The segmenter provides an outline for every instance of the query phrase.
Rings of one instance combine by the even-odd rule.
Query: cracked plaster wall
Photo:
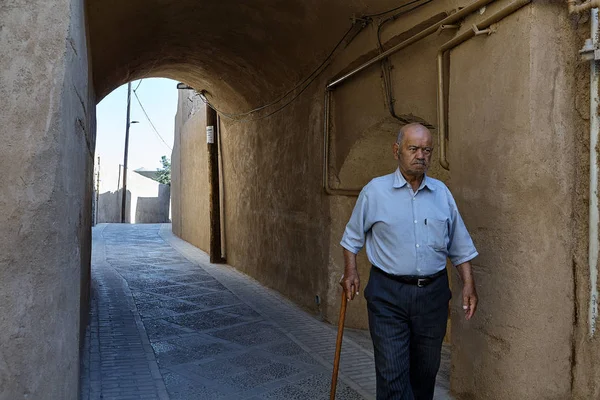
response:
[[[92,163],[95,129],[95,99],[90,83],[83,1],[55,1],[19,0],[0,3],[0,98],[0,136],[3,142],[2,172],[0,179],[0,332],[0,399],[78,399],[80,329],[86,317],[89,288]]]

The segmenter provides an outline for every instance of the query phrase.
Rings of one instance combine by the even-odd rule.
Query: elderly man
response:
[[[394,157],[398,162],[398,168],[394,173],[374,179],[362,189],[340,244],[344,247],[345,269],[342,285],[349,300],[359,293],[360,283],[356,265],[356,255],[366,242],[367,255],[372,266],[369,281],[364,293],[368,306],[369,325],[374,347],[377,381],[377,400],[432,400],[434,391],[435,380],[440,364],[441,348],[448,318],[448,303],[451,297],[445,265],[448,257],[457,268],[463,281],[463,307],[467,320],[474,315],[477,305],[477,296],[470,261],[478,255],[457,208],[454,198],[443,183],[426,175],[433,150],[431,132],[421,124],[408,124],[401,129],[393,148]]]

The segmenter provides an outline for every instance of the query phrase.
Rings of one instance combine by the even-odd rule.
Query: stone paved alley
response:
[[[172,235],[170,225],[138,225],[102,224],[93,230],[92,305],[82,365],[81,387],[83,400],[169,399],[173,400],[262,399],[328,399],[336,332],[336,328],[309,315],[275,292],[263,287],[255,281],[227,266],[209,264],[207,254]],[[366,332],[347,330],[343,347],[337,399],[374,399],[375,380],[370,341]],[[447,376],[440,374],[436,399],[447,399]],[[445,350],[443,370],[447,370],[448,354]]]

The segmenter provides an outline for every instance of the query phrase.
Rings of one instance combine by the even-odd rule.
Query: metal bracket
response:
[[[483,35],[484,34],[491,35],[491,34],[496,32],[496,30],[495,29],[491,27],[480,31],[476,24],[473,24],[472,27],[473,32],[475,33],[475,36]]]
[[[372,20],[368,17],[358,17],[354,15],[350,18],[352,25],[358,24],[360,23],[364,29],[370,22]]]
[[[600,60],[600,50],[594,44],[591,38],[587,38],[582,48],[579,52],[583,61]]]
[[[439,26],[437,33],[438,35],[442,33],[443,30],[452,29],[456,30],[460,29],[461,25],[459,24],[444,24]]]

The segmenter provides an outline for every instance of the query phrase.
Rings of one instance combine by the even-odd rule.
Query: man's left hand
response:
[[[472,281],[468,281],[464,283],[462,292],[463,302],[463,308],[465,315],[466,320],[470,320],[475,313],[477,306],[478,299],[476,290],[475,285]]]

